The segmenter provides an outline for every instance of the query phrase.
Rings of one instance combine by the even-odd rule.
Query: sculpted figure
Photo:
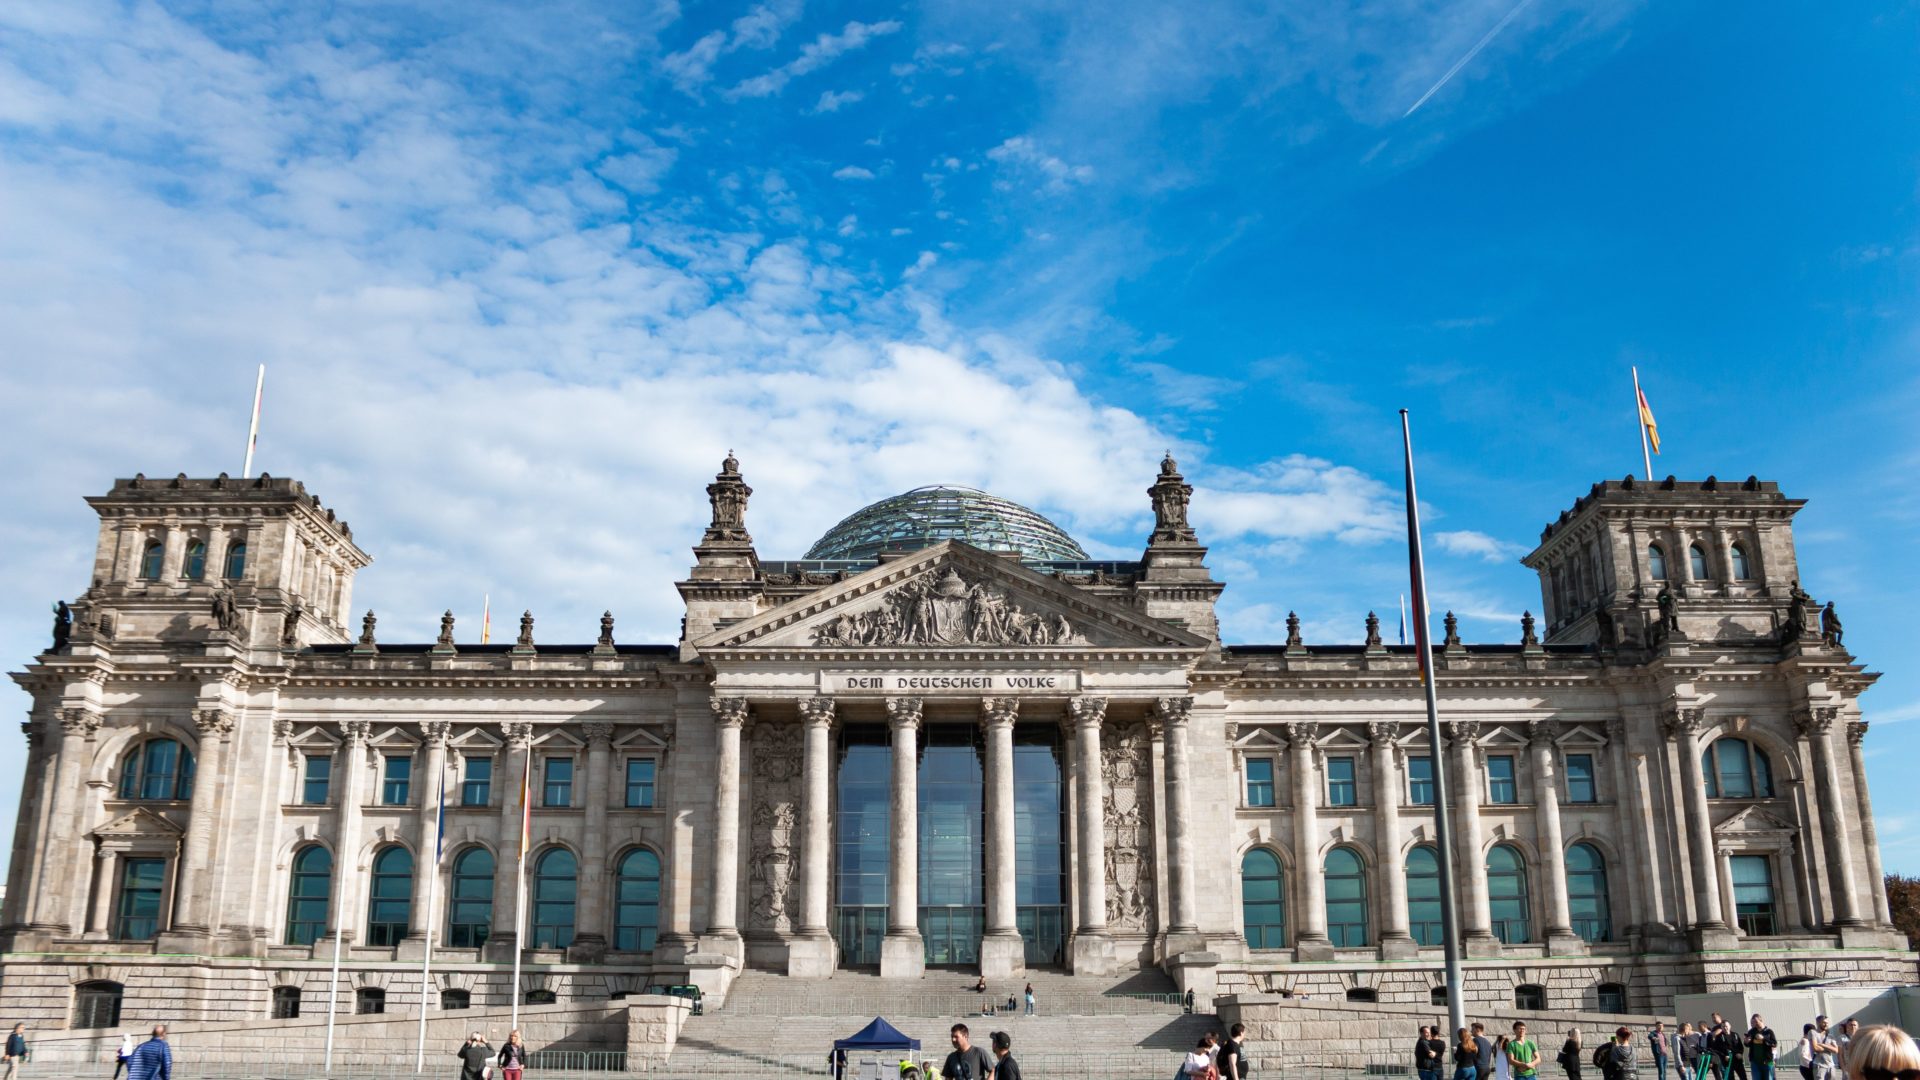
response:
[[[1812,599],[1800,586],[1796,579],[1790,587],[1790,601],[1786,619],[1785,636],[1790,639],[1799,637],[1805,632],[1809,624],[1809,607]]]
[[[1671,631],[1679,629],[1677,613],[1677,602],[1670,588],[1663,586],[1656,599],[1660,614],[1660,625],[1663,630]]]
[[[52,632],[52,643],[50,651],[59,652],[67,648],[70,639],[72,624],[72,615],[68,604],[64,601],[57,601],[53,608],[55,616]]]
[[[1843,628],[1832,602],[1828,602],[1821,611],[1821,633],[1823,643],[1830,647],[1838,648],[1842,646]]]
[[[231,632],[237,630],[238,626],[237,608],[231,590],[224,586],[216,586],[213,595],[211,612],[217,629],[223,632]]]
[[[295,599],[289,608],[284,618],[282,633],[282,646],[287,647],[295,647],[298,643],[298,629],[303,613],[303,609],[300,601]]]

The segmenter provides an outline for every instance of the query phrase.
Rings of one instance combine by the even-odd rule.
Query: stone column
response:
[[[408,934],[402,945],[401,956],[418,956],[423,949],[429,932],[439,933],[439,920],[434,909],[444,910],[446,898],[435,883],[440,871],[436,856],[440,787],[447,768],[447,746],[451,723],[443,720],[425,720],[420,723],[425,752],[424,767],[419,777],[420,794],[415,847],[416,854]],[[457,806],[458,794],[456,790],[453,800]]]
[[[86,930],[87,937],[99,940],[108,940],[112,931],[112,907],[117,869],[117,854],[112,848],[103,848],[99,854],[94,882],[92,907]]]
[[[990,979],[1007,978],[1024,969],[1025,946],[1017,925],[1017,877],[1013,734],[1020,703],[1016,697],[982,699],[980,718],[985,737],[985,824],[986,908],[985,930],[981,948],[981,974]]]
[[[1188,951],[1204,951],[1205,941],[1198,936],[1197,891],[1194,866],[1199,856],[1194,843],[1192,823],[1192,787],[1190,757],[1190,717],[1194,698],[1187,696],[1157,698],[1153,708],[1153,718],[1162,730],[1164,744],[1168,881],[1171,903],[1169,936],[1186,935],[1186,942],[1170,941],[1167,951],[1169,956]]]
[[[21,784],[4,902],[0,904],[0,929],[12,930],[25,926],[31,913],[32,885],[39,877],[37,862],[45,853],[45,816],[48,810],[44,797],[34,784]],[[27,744],[23,776],[39,776],[47,772],[46,741],[39,717],[31,715],[20,727]]]
[[[1107,974],[1114,962],[1113,944],[1107,933],[1105,834],[1104,824],[1105,800],[1101,730],[1107,707],[1106,698],[1083,696],[1070,700],[1069,717],[1074,730],[1077,760],[1075,841],[1073,846],[1080,905],[1078,925],[1072,937],[1070,967],[1075,974]]]
[[[332,891],[333,921],[329,933],[342,933],[345,943],[356,941],[361,912],[358,902],[360,878],[358,866],[363,797],[362,789],[367,759],[367,744],[371,731],[371,721],[356,719],[341,721],[341,733],[346,749],[337,815],[338,827],[334,845],[334,879]]]
[[[1684,792],[1689,849],[1695,897],[1694,926],[1697,931],[1724,934],[1728,924],[1723,920],[1720,883],[1715,870],[1715,845],[1701,762],[1702,749],[1699,736],[1703,720],[1702,709],[1688,707],[1674,707],[1663,720],[1665,735],[1676,743],[1681,760],[1681,776]]]
[[[500,810],[495,848],[496,873],[486,958],[494,962],[510,962],[519,942],[520,927],[517,920],[521,874],[520,853],[523,820],[522,787],[530,765],[529,756],[535,726],[530,721],[508,721],[501,724],[504,743],[494,770],[494,782],[498,786]]]
[[[46,839],[50,852],[43,862],[44,878],[35,884],[30,925],[32,929],[63,935],[71,932],[70,920],[76,868],[86,865],[85,839],[80,833],[89,742],[102,723],[101,714],[90,708],[62,708],[55,714],[62,731],[54,778]]]
[[[1846,728],[1854,790],[1854,804],[1858,812],[1861,829],[1861,842],[1865,852],[1867,877],[1873,883],[1872,892],[1875,925],[1884,926],[1891,925],[1890,909],[1872,812],[1862,745],[1869,728],[1867,722],[1850,722]]]
[[[752,710],[744,698],[715,698],[711,705],[715,726],[716,748],[712,882],[709,899],[708,933],[728,945],[720,951],[735,952],[739,950],[740,935],[737,928],[741,750],[741,731]]]
[[[924,943],[918,928],[919,895],[917,869],[918,814],[917,777],[919,761],[918,740],[924,706],[920,697],[887,698],[886,706],[892,735],[888,927],[882,942],[881,972],[884,977],[920,977],[925,969]]]
[[[221,706],[196,709],[194,718],[199,734],[194,783],[190,801],[190,820],[184,843],[182,863],[176,877],[173,931],[204,936],[212,931],[208,879],[212,858],[212,835],[220,809],[225,743],[234,726],[234,716]]]
[[[1835,914],[1834,927],[1848,929],[1864,927],[1854,883],[1853,861],[1848,838],[1846,811],[1842,808],[1837,762],[1831,737],[1838,710],[1829,706],[1814,706],[1801,711],[1795,715],[1796,725],[1813,750],[1815,783],[1827,864],[1829,889]]]
[[[1456,883],[1462,890],[1462,909],[1463,937],[1468,957],[1501,955],[1501,944],[1492,933],[1484,857],[1482,853],[1483,833],[1480,812],[1482,784],[1477,759],[1477,737],[1481,728],[1477,721],[1457,721],[1448,726],[1446,737],[1453,755],[1455,810],[1453,825],[1457,839],[1456,854]]]
[[[1319,857],[1318,777],[1314,755],[1318,726],[1315,722],[1299,722],[1284,729],[1290,750],[1289,770],[1294,826],[1293,850],[1295,860],[1294,877],[1298,884],[1295,920],[1296,957],[1301,960],[1331,959],[1333,948],[1326,931],[1326,908],[1323,866]]]
[[[1414,959],[1419,951],[1409,932],[1407,893],[1399,822],[1400,784],[1395,758],[1397,725],[1389,722],[1375,722],[1368,725],[1375,810],[1374,816],[1379,877],[1385,882],[1385,909],[1379,922],[1381,933],[1380,945],[1383,959]]]
[[[788,973],[790,977],[827,977],[837,967],[837,945],[829,930],[831,865],[832,855],[830,807],[832,770],[832,728],[836,711],[833,697],[818,696],[800,701],[800,714],[803,727],[803,782],[800,862],[802,878],[801,918],[797,936],[789,942]]]
[[[1559,802],[1559,773],[1551,731],[1545,724],[1537,723],[1530,726],[1528,743],[1531,756],[1535,799],[1536,843],[1539,853],[1540,873],[1546,887],[1546,943],[1550,955],[1577,955],[1585,952],[1584,941],[1572,932],[1568,891],[1564,867],[1564,845]]]
[[[571,962],[597,962],[604,957],[609,941],[609,855],[607,846],[609,790],[613,753],[612,748],[613,724],[602,721],[583,724],[583,731],[588,745],[585,776],[584,833],[579,882],[579,912],[578,932],[568,955]]]
[[[1624,716],[1616,714],[1607,720],[1607,776],[1611,779],[1616,821],[1622,836],[1632,836],[1634,867],[1617,880],[1610,874],[1608,884],[1613,893],[1611,911],[1618,940],[1626,941],[1633,928],[1655,922],[1657,917],[1646,913],[1658,904],[1651,898],[1661,893],[1663,875],[1654,871],[1656,864],[1654,829],[1650,819],[1651,805],[1646,796],[1646,788],[1640,781],[1640,762],[1628,753],[1627,726]]]

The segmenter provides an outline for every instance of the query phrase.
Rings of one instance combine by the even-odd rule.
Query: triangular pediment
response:
[[[1780,819],[1760,806],[1754,805],[1742,809],[1714,827],[1715,835],[1789,833],[1794,832],[1794,826]]]
[[[162,836],[167,837],[178,837],[184,831],[164,816],[144,807],[139,807],[108,822],[91,831],[93,836],[101,839]]]
[[[1020,650],[1043,649],[1203,650],[1208,640],[1172,624],[1149,617],[1004,558],[957,541],[947,541],[906,557],[897,559],[713,633],[694,644],[704,654],[738,649],[913,650]]]

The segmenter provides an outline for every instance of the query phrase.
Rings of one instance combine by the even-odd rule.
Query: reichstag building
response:
[[[358,1010],[415,1008],[429,932],[435,1009],[606,1000],[667,982],[721,996],[744,969],[809,981],[848,967],[904,979],[947,967],[1005,980],[1041,968],[1109,982],[1136,974],[1199,996],[1259,990],[1424,1006],[1442,996],[1435,779],[1449,781],[1471,1007],[1654,1011],[1685,994],[1804,976],[1910,983],[1917,961],[1890,924],[1862,755],[1869,673],[1845,648],[1837,614],[1803,590],[1791,523],[1802,504],[1762,481],[1603,481],[1554,514],[1525,563],[1541,580],[1541,606],[1503,642],[1463,642],[1450,615],[1435,652],[1445,745],[1429,744],[1415,655],[1368,623],[1359,643],[1307,641],[1223,643],[1201,518],[1171,458],[1146,490],[1156,523],[1137,561],[1099,561],[1036,512],[970,488],[924,487],[858,510],[797,559],[762,558],[749,532],[748,487],[731,455],[707,490],[713,513],[684,579],[685,626],[678,642],[626,643],[608,615],[593,642],[548,642],[528,614],[489,645],[447,615],[435,642],[385,642],[351,590],[369,557],[344,521],[296,480],[125,479],[90,501],[101,521],[90,586],[60,609],[50,647],[12,677],[31,694],[26,776],[0,928],[0,1015],[47,1027],[259,1019],[322,1007],[337,937]],[[513,925],[523,841],[527,920]],[[444,854],[434,861],[440,792],[446,791]]]

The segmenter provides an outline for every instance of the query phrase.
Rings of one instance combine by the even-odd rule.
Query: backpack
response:
[[[1593,1052],[1591,1056],[1592,1064],[1596,1067],[1606,1069],[1608,1064],[1610,1045],[1602,1042]]]

